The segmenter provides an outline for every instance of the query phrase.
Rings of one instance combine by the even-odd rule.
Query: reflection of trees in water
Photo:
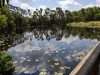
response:
[[[36,38],[37,39],[45,40],[44,39],[43,35],[45,35],[47,40],[49,40],[53,38],[56,38],[57,41],[62,39],[62,37],[68,38],[70,35],[77,36],[79,36],[80,39],[86,38],[87,39],[91,38],[89,39],[95,39],[100,40],[100,29],[84,28],[74,28],[70,27],[64,28],[66,27],[60,28],[55,28],[57,27],[53,28],[48,28],[50,29],[46,28],[41,28],[43,27],[39,28],[36,28],[33,30],[32,31],[34,35]]]
[[[14,46],[18,44],[22,43],[26,40],[33,40],[33,36],[36,38],[34,39],[41,40],[48,40],[48,41],[54,38],[58,41],[62,39],[63,37],[66,38],[67,38],[71,35],[75,36],[79,36],[80,39],[86,38],[87,39],[95,39],[100,40],[100,29],[96,29],[86,28],[78,28],[66,27],[68,28],[62,27],[56,27],[56,26],[51,28],[45,27],[36,27],[38,28],[34,27],[32,28],[31,26],[30,30],[27,31],[30,33],[24,32],[26,33],[21,34],[17,34],[12,36],[13,35],[8,35],[4,34],[6,35],[1,35],[0,38],[0,49],[2,50],[6,50],[12,46]],[[27,33],[27,35],[25,34]]]
[[[7,34],[2,34],[0,37],[0,51],[2,51],[6,50],[11,47],[14,46],[13,43],[13,41],[14,43],[17,39],[22,38],[22,34],[19,38],[19,35],[14,36],[16,35],[9,35],[11,34],[5,35]],[[19,42],[22,43],[22,41]]]
[[[0,36],[0,50],[2,51],[6,50],[11,47],[14,46],[18,45],[18,44],[22,43],[27,40],[35,40],[33,39],[38,40],[43,40],[41,41],[45,40],[49,40],[48,41],[54,38],[55,39],[58,41],[62,39],[63,37],[66,38],[70,37],[70,35],[77,36],[79,36],[80,39],[86,38],[87,39],[95,39],[100,40],[100,29],[83,28],[76,28],[66,27],[68,28],[62,27],[56,27],[56,26],[51,28],[45,27],[36,27],[38,28],[34,27],[32,29],[32,27],[28,30],[22,34],[10,35],[11,34],[7,35],[5,34]],[[52,70],[58,71],[59,73],[59,67],[63,67],[62,68],[67,64],[62,63],[63,60],[58,61],[56,60],[51,59],[53,58],[48,57],[46,58],[51,60],[48,64],[49,67],[48,68],[50,71],[50,73],[54,72]],[[55,64],[56,66],[56,67],[55,69],[54,66]],[[58,64],[60,63],[64,65],[62,65]],[[61,65],[59,66],[56,65]],[[64,71],[67,69],[63,70]],[[48,62],[47,60],[46,62]]]
[[[80,39],[84,39],[82,38],[89,39],[95,39],[100,40],[100,29],[96,29],[88,28],[71,28],[71,27],[67,29],[67,32],[73,35],[74,36],[78,35]]]

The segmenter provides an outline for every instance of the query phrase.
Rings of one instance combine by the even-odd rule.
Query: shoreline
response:
[[[68,23],[67,26],[72,27],[76,27],[89,28],[100,28],[100,21],[91,21],[89,22],[78,22]]]

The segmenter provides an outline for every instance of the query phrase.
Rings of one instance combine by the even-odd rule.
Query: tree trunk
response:
[[[2,5],[1,1],[2,2],[1,0],[0,0],[0,9]]]
[[[5,0],[2,0],[3,4],[4,7],[5,4]]]

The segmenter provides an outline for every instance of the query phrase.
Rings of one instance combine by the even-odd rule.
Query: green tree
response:
[[[100,21],[100,13],[96,13],[98,14],[95,14],[95,19],[98,21]]]
[[[86,12],[84,8],[83,8],[79,11],[80,13],[80,20],[84,22],[85,20],[86,22]]]
[[[7,17],[4,15],[0,15],[0,27],[2,28],[6,28],[7,26]]]
[[[79,11],[74,11],[73,13],[72,11],[73,19],[74,22],[79,22],[80,20],[80,15]]]
[[[67,23],[72,22],[72,14],[69,10],[65,10],[65,14],[66,20]]]
[[[4,7],[0,8],[1,14],[6,16],[7,17],[10,13],[11,15],[9,8],[6,6],[2,6]]]
[[[7,19],[8,31],[9,32],[11,33],[15,33],[16,29],[16,25],[14,21],[15,19],[15,18],[13,14],[9,14]]]

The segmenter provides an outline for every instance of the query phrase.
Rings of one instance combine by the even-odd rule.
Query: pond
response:
[[[13,56],[14,56],[13,63],[16,66],[13,75],[69,75],[69,74],[83,58],[93,47],[100,39],[100,29],[82,28],[73,28],[69,27],[65,28],[57,27],[48,28],[42,27],[36,28],[38,27],[34,27],[29,30],[24,31],[24,33],[22,34],[18,34],[14,36],[10,35],[2,35],[0,38],[0,48],[2,51],[6,50],[7,52]]]

